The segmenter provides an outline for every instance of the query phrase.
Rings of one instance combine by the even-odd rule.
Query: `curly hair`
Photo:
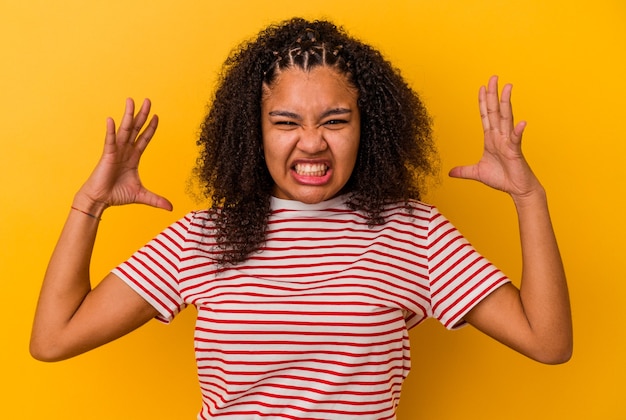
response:
[[[203,192],[211,201],[211,215],[215,226],[217,242],[222,250],[219,262],[226,264],[242,262],[264,243],[271,198],[274,183],[266,166],[262,150],[261,107],[264,87],[270,87],[280,72],[293,67],[309,70],[317,66],[329,66],[345,76],[358,92],[357,104],[361,117],[361,136],[356,165],[344,190],[348,192],[348,206],[365,214],[371,227],[385,222],[382,213],[388,202],[419,199],[428,179],[438,170],[430,116],[418,95],[405,81],[398,70],[375,49],[350,36],[341,28],[328,21],[309,21],[299,17],[265,28],[255,39],[243,43],[233,50],[225,61],[197,143],[201,149],[196,171]]]

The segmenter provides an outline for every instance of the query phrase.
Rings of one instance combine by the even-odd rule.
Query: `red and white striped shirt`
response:
[[[347,208],[343,196],[321,203],[312,205],[273,198],[265,245],[241,264],[220,269],[215,264],[216,250],[209,212],[193,212],[171,226],[113,271],[159,311],[161,320],[168,322],[186,305],[194,305],[198,310],[195,332],[196,357],[203,404],[197,419],[394,419],[402,383],[411,368],[408,330],[428,317],[435,317],[449,329],[460,325],[465,314],[491,292],[509,280],[476,251],[434,207],[416,202],[412,213],[402,204],[389,206],[384,214],[386,223],[369,229],[364,215]]]

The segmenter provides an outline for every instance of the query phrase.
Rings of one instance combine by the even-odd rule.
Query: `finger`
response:
[[[132,98],[127,98],[126,101],[124,114],[117,133],[117,141],[122,142],[126,142],[129,140],[133,125],[134,117],[134,102]]]
[[[499,105],[498,92],[498,76],[493,75],[489,80],[486,92],[486,98],[487,114],[489,121],[489,125],[491,129],[496,129],[500,128],[500,118],[501,118]]]
[[[153,115],[145,130],[141,134],[136,141],[136,145],[137,149],[143,152],[153,137],[157,129],[159,120],[157,115]]]
[[[501,96],[500,105],[502,117],[502,122],[501,129],[503,132],[510,133],[510,137],[514,143],[519,144],[526,126],[526,121],[521,121],[515,124],[512,108],[511,96],[512,96],[512,84],[508,84],[504,86]]]
[[[519,121],[515,126],[512,131],[513,135],[512,134],[512,139],[515,144],[519,144],[521,142],[523,133],[525,129],[527,124],[526,121]]]
[[[148,205],[157,208],[159,208],[170,211],[173,209],[172,203],[164,197],[156,194],[148,190],[145,189],[140,192],[136,198],[136,203]]]
[[[110,117],[108,117],[106,121],[106,126],[105,145],[111,145],[115,144],[116,133],[115,130],[115,124],[114,120]]]
[[[500,99],[500,113],[501,117],[500,124],[500,129],[502,133],[509,133],[513,130],[514,120],[512,109],[511,99],[512,85],[507,83],[503,88]]]
[[[475,180],[479,180],[478,174],[478,170],[476,165],[469,165],[465,166],[459,166],[452,168],[449,172],[449,176],[454,178],[458,178]]]
[[[490,130],[489,117],[488,117],[486,97],[486,88],[482,85],[479,90],[479,110],[481,118],[483,129],[486,132]]]
[[[143,103],[133,121],[133,126],[131,134],[129,139],[133,140],[137,139],[138,135],[148,118],[151,106],[151,103],[149,99],[144,99]]]

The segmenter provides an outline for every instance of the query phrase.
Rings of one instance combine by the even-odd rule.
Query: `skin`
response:
[[[265,87],[262,105],[262,122],[263,145],[266,164],[275,184],[274,193],[275,197],[309,203],[317,203],[335,197],[348,181],[355,165],[359,145],[360,131],[360,116],[357,104],[357,92],[348,82],[345,76],[328,67],[317,67],[307,71],[295,67],[281,73],[271,87]]]
[[[142,325],[157,315],[157,311],[116,276],[109,274],[93,290],[90,283],[89,267],[99,223],[98,219],[71,209],[46,271],[35,315],[29,351],[37,360],[54,361],[70,358],[120,337]],[[110,206],[138,203],[171,210],[172,206],[168,200],[149,191],[141,183],[138,172],[139,161],[158,125],[158,118],[154,115],[143,130],[149,115],[151,104],[146,99],[135,116],[134,101],[127,99],[125,112],[117,133],[113,119],[107,119],[105,143],[101,158],[91,175],[75,196],[72,206],[98,217]]]
[[[133,101],[129,99],[119,128],[108,118],[104,150],[100,160],[90,177],[76,194],[72,205],[81,211],[71,210],[49,264],[42,287],[31,336],[31,354],[39,360],[54,361],[75,356],[128,333],[157,315],[157,311],[112,273],[92,289],[89,276],[89,264],[100,220],[86,215],[80,211],[99,216],[109,206],[139,203],[170,210],[172,203],[142,186],[137,169],[140,159],[157,128],[158,120],[155,115],[149,120],[150,102],[146,100],[136,114]],[[484,154],[477,164],[452,168],[449,176],[478,181],[510,195],[517,209],[522,247],[523,271],[519,289],[510,283],[498,288],[466,315],[465,320],[490,336],[529,357],[545,363],[563,363],[572,356],[572,327],[566,280],[549,213],[545,191],[522,155],[521,140],[526,123],[514,123],[510,99],[512,86],[507,84],[498,95],[498,82],[495,76],[479,91],[479,106],[484,132]],[[354,95],[344,79],[331,70],[320,68],[307,73],[297,70],[285,71],[277,82],[269,88],[262,103],[263,113],[264,152],[270,171],[276,182],[275,194],[279,197],[313,203],[330,198],[340,193],[352,170],[358,146],[359,113]],[[331,169],[322,176],[294,175],[294,163],[301,162],[323,163]]]
[[[450,176],[478,181],[509,194],[512,198],[517,210],[522,250],[522,276],[519,290],[510,284],[501,287],[486,298],[465,316],[466,321],[508,346],[538,361],[551,364],[562,363],[570,359],[573,348],[573,336],[569,298],[565,274],[549,213],[545,191],[524,157],[521,148],[522,135],[527,123],[522,121],[515,125],[510,101],[512,85],[505,85],[499,98],[498,91],[498,78],[492,75],[486,87],[481,87],[479,94],[479,107],[484,134],[484,153],[476,165],[455,167],[450,172]]]

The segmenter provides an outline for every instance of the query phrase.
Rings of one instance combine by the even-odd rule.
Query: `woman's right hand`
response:
[[[158,117],[154,114],[145,127],[150,112],[151,104],[149,100],[145,100],[136,115],[134,101],[129,98],[126,102],[125,111],[119,128],[116,133],[115,121],[111,118],[107,119],[105,143],[102,155],[95,169],[76,195],[74,205],[81,210],[99,217],[107,207],[135,203],[148,205],[167,210],[172,210],[173,206],[167,199],[148,190],[144,187],[139,177],[138,168],[140,159],[147,146],[154,135],[158,124]]]
[[[39,360],[53,361],[67,358],[87,351],[119,337],[142,325],[157,314],[156,309],[111,272],[92,290],[90,278],[90,263],[98,227],[97,220],[107,206],[140,203],[171,210],[172,206],[168,200],[149,191],[143,187],[138,174],[138,165],[141,157],[157,128],[158,118],[154,115],[146,125],[150,111],[150,102],[145,100],[136,115],[133,100],[128,98],[124,115],[117,133],[114,121],[108,118],[104,151],[95,169],[74,198],[73,208],[92,217],[71,212],[66,222],[46,270],[33,325],[30,348],[31,354]]]

